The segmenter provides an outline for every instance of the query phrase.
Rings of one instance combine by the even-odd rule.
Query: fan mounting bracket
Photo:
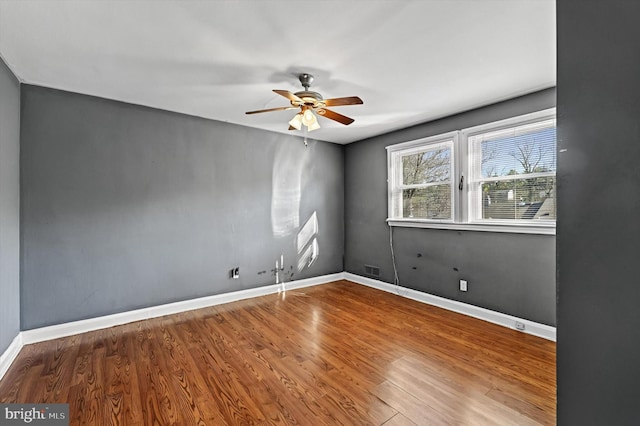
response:
[[[299,80],[302,86],[304,87],[305,91],[308,91],[314,79],[314,76],[310,74],[306,73],[302,73],[298,75]]]

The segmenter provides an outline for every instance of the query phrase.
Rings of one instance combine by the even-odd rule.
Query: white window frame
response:
[[[455,223],[457,211],[456,204],[457,191],[455,191],[456,176],[455,171],[456,151],[458,143],[458,132],[450,132],[450,133],[424,138],[387,147],[388,187],[388,217],[393,217],[395,209],[402,209],[402,190],[410,188],[421,187],[425,187],[436,185],[442,185],[442,183],[435,183],[420,185],[412,185],[406,186],[401,184],[402,178],[402,171],[401,160],[403,156],[410,155],[426,150],[433,150],[443,147],[450,148],[451,165],[450,174],[451,206],[451,219],[431,219],[407,218],[397,219],[403,222],[430,223]]]
[[[388,214],[387,223],[391,226],[497,232],[555,235],[556,221],[530,221],[474,219],[473,204],[473,197],[468,180],[471,168],[472,154],[469,138],[479,134],[503,130],[508,128],[524,126],[530,124],[556,118],[556,108],[552,108],[535,112],[439,135],[393,145],[387,147],[388,185]],[[452,220],[438,220],[394,217],[394,201],[393,196],[398,192],[398,173],[401,173],[401,168],[393,167],[397,157],[412,151],[418,151],[433,144],[441,143],[447,141],[452,141]],[[458,190],[458,184],[463,178],[463,190]]]

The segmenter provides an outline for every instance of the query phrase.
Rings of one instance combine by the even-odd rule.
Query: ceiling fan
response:
[[[314,78],[312,74],[302,73],[298,77],[304,89],[305,90],[294,93],[286,90],[274,90],[272,91],[290,100],[291,106],[279,107],[246,112],[246,114],[251,114],[284,110],[301,109],[289,123],[289,130],[301,130],[303,125],[310,131],[321,128],[313,111],[324,117],[346,125],[353,123],[354,119],[335,112],[326,108],[327,107],[363,104],[362,100],[356,96],[328,99],[324,99],[320,93],[308,90]]]

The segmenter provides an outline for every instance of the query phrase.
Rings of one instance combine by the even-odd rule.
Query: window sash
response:
[[[483,217],[483,199],[482,186],[486,183],[513,182],[532,179],[555,178],[557,165],[556,142],[551,153],[546,152],[539,154],[553,160],[553,171],[526,173],[516,173],[511,175],[483,176],[482,165],[483,156],[482,143],[510,138],[514,139],[514,149],[518,138],[556,127],[555,108],[522,116],[515,117],[495,123],[490,123],[462,131],[462,138],[467,144],[468,183],[467,192],[468,207],[467,212],[469,223],[500,222],[524,225],[528,224],[537,225],[535,219],[506,218],[502,219],[488,218]],[[554,191],[553,200],[554,209],[557,204],[556,195],[558,191]],[[545,222],[555,224],[555,219],[544,219]],[[504,155],[504,150],[497,155]],[[553,187],[558,187],[556,181]],[[543,148],[548,146],[544,143]]]
[[[471,185],[470,192],[472,198],[470,215],[471,223],[494,222],[510,222],[522,224],[540,222],[555,224],[557,212],[557,201],[555,196],[546,198],[543,194],[547,191],[556,192],[557,184],[555,175],[538,178],[523,178],[514,180],[483,182],[478,182]],[[486,184],[511,183],[514,185],[501,188],[490,189],[485,193],[485,186]],[[517,187],[518,181],[530,181],[534,179],[543,179],[537,184],[542,186],[529,186],[525,182],[523,186]]]
[[[453,183],[455,175],[455,161],[456,157],[455,148],[457,140],[457,132],[447,134],[387,147],[388,153],[389,199],[388,214],[390,218],[414,219],[439,222],[444,221],[454,221],[456,204],[454,199],[455,195]],[[404,168],[403,158],[417,154],[437,151],[443,149],[449,150],[448,174],[450,179],[439,181],[411,184],[404,184],[403,179]],[[418,191],[443,186],[449,187],[449,214],[447,218],[405,217],[404,198],[404,190],[414,190]]]

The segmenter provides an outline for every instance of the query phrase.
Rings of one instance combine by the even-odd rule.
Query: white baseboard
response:
[[[400,286],[349,273],[345,273],[345,279],[353,282],[371,287],[412,299],[420,302],[432,305],[479,319],[509,328],[516,329],[516,321],[525,325],[525,330],[517,330],[533,335],[556,342],[556,328],[554,327],[483,308],[457,301],[448,299]]]
[[[111,327],[129,323],[197,309],[275,293],[281,290],[281,284],[275,284],[265,286],[193,299],[145,308],[104,316],[28,330],[22,332],[22,341],[25,345]],[[284,287],[289,290],[327,283],[333,281],[344,279],[344,273],[333,274],[286,282]]]
[[[22,335],[21,333],[18,333],[9,346],[0,356],[0,379],[2,379],[5,374],[8,370],[11,365],[18,355],[23,346]]]
[[[55,339],[133,322],[236,301],[276,293],[283,289],[280,283],[266,286],[161,305],[104,316],[23,331],[18,334],[7,349],[0,357],[0,380],[2,378],[24,345]],[[556,340],[556,328],[520,318],[403,287],[345,272],[286,282],[285,289],[292,290],[331,282],[344,279],[415,300],[514,329],[517,320],[526,326],[523,332],[554,341]]]

